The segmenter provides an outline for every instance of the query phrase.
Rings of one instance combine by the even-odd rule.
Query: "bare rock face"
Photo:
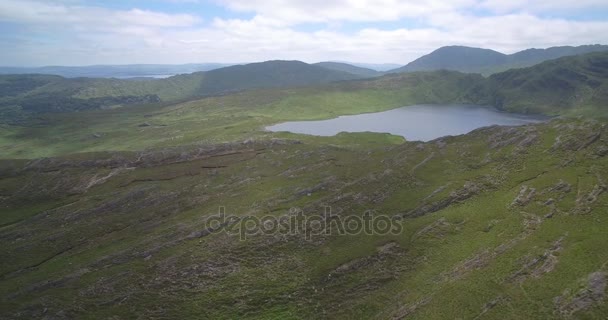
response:
[[[571,124],[573,123],[555,125],[555,127],[560,134],[556,137],[555,141],[549,151],[578,151],[586,148],[599,141],[602,136],[602,132],[606,129],[604,125],[600,125],[593,121],[586,121],[579,124]]]
[[[529,147],[536,143],[539,139],[538,130],[534,127],[501,127],[499,130],[494,129],[495,132],[488,137],[488,143],[490,144],[490,148],[495,149],[499,149],[508,146],[513,145],[517,147],[517,149],[521,150]]]
[[[536,194],[536,189],[534,188],[529,188],[528,186],[524,185],[520,187],[520,191],[516,198],[515,198],[511,204],[511,206],[525,206],[530,203]]]
[[[506,281],[522,283],[529,278],[539,278],[545,274],[553,271],[559,260],[558,257],[560,252],[563,248],[562,244],[565,238],[566,237],[561,237],[554,242],[550,248],[546,249],[542,255],[527,258],[523,264],[521,269],[510,276]]]
[[[564,291],[562,295],[555,298],[554,301],[556,309],[555,311],[558,315],[566,317],[571,317],[577,312],[586,310],[596,304],[602,303],[605,297],[607,282],[607,272],[595,272],[588,275],[585,286],[581,290],[574,294],[569,290]]]
[[[420,205],[416,208],[404,214],[405,217],[417,217],[422,216],[426,214],[438,211],[447,207],[453,204],[461,202],[470,198],[478,194],[483,190],[484,186],[480,184],[471,181],[465,183],[462,187],[451,192],[447,197],[431,203],[424,203]]]
[[[604,145],[599,145],[595,150],[595,155],[600,156],[598,157],[603,157],[607,155],[608,155],[608,146]]]
[[[598,200],[599,196],[603,194],[608,188],[608,187],[600,175],[597,175],[598,183],[594,186],[592,190],[586,193],[579,192],[575,202],[575,206],[572,211],[573,214],[586,214],[592,211],[592,205]]]

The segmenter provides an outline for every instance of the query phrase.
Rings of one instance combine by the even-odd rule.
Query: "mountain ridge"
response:
[[[430,53],[415,60],[402,67],[388,71],[388,73],[393,73],[423,71],[431,71],[444,69],[469,73],[480,73],[486,76],[514,68],[528,67],[545,61],[563,57],[602,51],[608,51],[608,45],[597,45],[567,46],[552,47],[544,49],[539,49],[531,48],[511,54],[506,54],[489,49],[461,46],[447,46],[439,48]]]

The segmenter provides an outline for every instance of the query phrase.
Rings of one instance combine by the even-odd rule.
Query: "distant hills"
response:
[[[174,76],[169,78],[146,81],[138,81],[115,79],[89,78],[66,78],[58,76],[40,75],[0,75],[0,106],[32,112],[62,112],[101,108],[122,105],[181,101],[211,95],[226,94],[248,89],[315,85],[344,80],[360,79],[362,76],[296,61],[268,61],[266,62],[233,66],[202,72]]]
[[[228,92],[232,90],[241,90],[255,88],[264,88],[281,87],[302,86],[316,84],[323,84],[338,81],[358,79],[364,76],[351,73],[341,70],[325,68],[317,65],[312,65],[298,61],[283,61],[277,60],[251,64],[234,66],[214,70],[199,74],[202,76],[200,90],[197,92],[204,95]]]
[[[232,94],[244,90],[264,88],[299,87],[313,87],[317,90],[332,90],[338,86],[341,90],[368,90],[380,95],[418,88],[410,95],[419,97],[414,101],[491,105],[503,110],[528,113],[559,114],[569,114],[602,110],[608,105],[608,51],[603,51],[554,59],[526,68],[513,69],[486,77],[472,74],[464,80],[458,71],[446,70],[393,73],[378,77],[379,72],[342,63],[326,62],[312,65],[297,61],[272,61],[227,67],[204,72],[179,75],[167,78],[144,81],[96,78],[70,78],[48,75],[0,75],[0,118],[13,118],[21,114],[52,112],[64,112],[154,103],[176,103],[211,96]],[[461,52],[476,62],[457,64],[461,68],[484,68],[501,60],[501,54],[488,50],[454,47],[450,47],[439,52]],[[518,60],[530,63],[550,54],[564,54],[565,49],[561,51],[549,50],[543,51],[527,50],[517,54]],[[584,50],[597,49],[602,46],[589,46]],[[466,87],[454,82],[467,81]],[[574,50],[571,46],[568,52],[579,52]]]
[[[363,77],[375,77],[383,75],[384,73],[369,68],[365,68],[357,66],[350,64],[338,62],[321,62],[319,63],[313,64],[324,68],[333,70],[346,72]]]
[[[450,46],[442,47],[430,53],[415,60],[403,67],[388,71],[392,73],[441,70],[441,69],[457,71],[468,73],[479,73],[487,75],[508,70],[514,68],[519,68],[531,66],[545,61],[562,57],[602,51],[608,51],[608,46],[604,45],[587,45],[575,47],[566,46],[543,49],[529,49],[509,55],[504,54],[493,50],[460,46]]]
[[[203,71],[208,71],[229,66],[233,64],[207,63],[200,64],[184,64],[178,65],[156,64],[111,65],[77,66],[72,67],[68,66],[23,67],[0,67],[0,74],[44,74],[57,75],[70,78],[80,77],[103,78],[125,78],[146,77],[169,76],[179,74],[184,74]]]
[[[348,62],[343,62],[345,63],[364,68],[371,69],[381,72],[384,72],[395,69],[400,67],[400,65],[399,64],[389,63],[375,64],[377,63],[368,63]]]

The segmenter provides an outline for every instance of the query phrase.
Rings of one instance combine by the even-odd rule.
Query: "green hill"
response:
[[[494,105],[498,108],[514,112],[556,114],[573,114],[606,115],[608,111],[608,52],[597,52],[588,54],[562,58],[545,62],[528,68],[515,69],[492,75],[483,83],[482,88],[473,89],[470,94],[471,99],[478,103]],[[478,93],[488,96],[479,98]]]
[[[446,70],[451,70],[469,73],[474,73],[498,65],[504,64],[507,60],[507,55],[492,50],[459,46],[446,46],[438,49],[427,55],[421,57],[403,67],[389,71],[391,73],[423,71]]]
[[[313,65],[315,65],[323,67],[332,70],[347,72],[353,74],[358,75],[362,77],[377,77],[383,75],[383,73],[372,69],[360,67],[345,63],[335,62],[320,62]]]
[[[5,111],[18,109],[28,112],[56,112],[84,110],[136,104],[176,102],[211,95],[225,94],[255,88],[288,87],[330,83],[330,82],[362,78],[360,76],[341,71],[331,70],[325,68],[296,61],[270,61],[266,62],[234,66],[209,71],[175,76],[170,78],[145,81],[91,78],[65,78],[54,76],[10,75],[0,76],[0,83],[11,84],[0,92],[0,105]],[[15,91],[12,87],[19,87]]]
[[[439,48],[429,54],[419,58],[403,67],[388,71],[393,73],[423,71],[431,71],[443,69],[471,73],[479,73],[487,75],[504,71],[514,68],[528,67],[546,61],[562,57],[602,51],[608,51],[608,46],[604,45],[585,45],[576,47],[566,46],[543,49],[529,49],[509,55],[504,54],[493,50],[467,47],[461,46],[451,46]]]

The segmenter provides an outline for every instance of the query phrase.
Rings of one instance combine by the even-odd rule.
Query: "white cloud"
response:
[[[86,25],[90,27],[98,26],[103,27],[109,26],[138,25],[156,27],[184,27],[193,26],[202,20],[195,16],[187,14],[169,14],[137,9],[133,9],[124,11],[107,9],[99,7],[61,4],[50,4],[38,1],[24,0],[4,0],[0,2],[0,21],[9,21],[34,24]]]
[[[387,0],[313,0],[301,1],[279,0],[215,0],[219,3],[237,11],[253,12],[264,18],[282,21],[291,25],[306,22],[355,21],[394,21],[406,17],[418,17],[456,10],[460,8],[475,4],[476,0],[439,0],[419,1]]]
[[[6,35],[0,37],[0,46],[13,48],[0,53],[0,60],[5,64],[64,64],[68,65],[89,64],[217,62],[248,62],[275,59],[296,59],[311,62],[326,60],[344,60],[368,62],[389,62],[406,63],[441,46],[454,44],[490,48],[508,53],[531,47],[606,43],[608,31],[608,21],[580,21],[540,18],[530,10],[523,10],[516,0],[510,9],[501,8],[491,0],[481,1],[467,0],[435,0],[427,3],[391,0],[364,1],[348,0],[322,0],[299,1],[275,0],[217,0],[233,10],[254,12],[255,16],[250,19],[231,19],[217,17],[203,24],[201,18],[191,14],[170,14],[139,9],[117,10],[83,5],[65,0],[51,4],[35,0],[1,0],[0,5],[0,21],[7,21],[23,26],[22,33],[13,37]],[[404,18],[420,22],[417,27],[396,27],[391,30],[370,27],[348,32],[334,25],[347,25],[352,22],[379,21],[396,21]],[[327,27],[312,32],[298,31],[298,24],[304,22],[323,22]],[[481,8],[498,11],[506,10],[510,13],[481,17],[470,14],[471,10]],[[596,5],[598,1],[580,0],[584,5]],[[566,6],[566,1],[556,0]]]
[[[608,8],[608,1],[604,0],[537,0],[533,1],[523,0],[485,0],[480,3],[480,7],[482,7],[498,13],[503,13],[516,11],[535,12],[537,13],[547,11],[553,12],[567,10],[580,10],[594,8]]]

